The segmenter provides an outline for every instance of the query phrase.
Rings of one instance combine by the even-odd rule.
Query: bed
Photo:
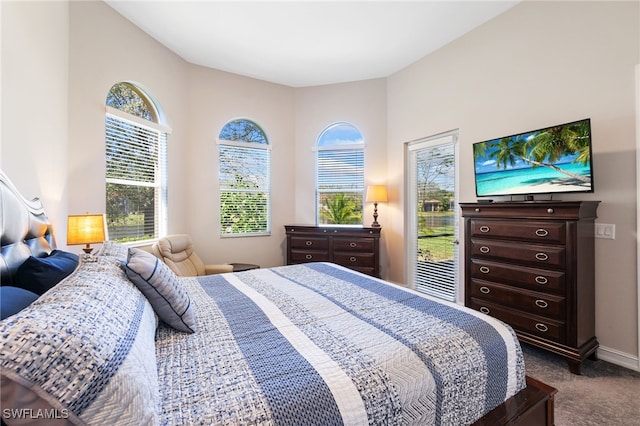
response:
[[[454,304],[434,300],[405,288],[329,263],[311,263],[189,278],[177,278],[161,261],[145,251],[106,240],[96,255],[80,256],[70,272],[0,322],[0,388],[3,422],[10,424],[148,424],[177,425],[208,424],[235,425],[374,425],[553,424],[553,388],[526,376],[522,351],[512,329],[495,319]],[[2,251],[0,262],[3,288],[20,285],[27,261],[48,259],[57,252],[51,226],[38,202],[25,200],[0,170]]]

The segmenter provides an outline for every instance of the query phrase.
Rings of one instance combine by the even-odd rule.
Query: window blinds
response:
[[[158,179],[160,155],[160,143],[166,143],[166,134],[108,114],[106,118],[106,132],[107,180],[113,183],[122,183],[149,186],[155,186],[159,185]]]
[[[268,147],[244,142],[240,143],[229,143],[221,142],[219,146],[219,153],[220,211],[221,236],[266,234],[270,232],[270,151]]]
[[[409,259],[409,276],[418,291],[450,301],[456,301],[458,253],[454,198],[455,194],[455,165],[456,137],[448,135],[414,143],[408,145],[409,175],[408,195],[409,213],[408,223],[413,235],[408,236],[411,245],[408,249]],[[448,206],[443,206],[443,197],[449,201]]]
[[[166,206],[167,202],[166,181],[166,160],[167,129],[159,125],[108,108],[105,121],[106,163],[106,183],[121,187],[119,203],[122,215],[137,213],[131,209],[141,210],[142,198],[148,198],[147,194],[152,190],[153,206],[145,206],[146,210],[153,212],[153,238],[165,233],[166,225]],[[141,233],[132,231],[133,235],[122,235],[135,239]],[[108,199],[107,204],[114,202]],[[149,236],[146,230],[145,238]],[[145,217],[145,222],[150,219]]]
[[[317,154],[317,187],[319,192],[364,192],[364,153],[362,149],[352,150],[344,150],[319,150]]]

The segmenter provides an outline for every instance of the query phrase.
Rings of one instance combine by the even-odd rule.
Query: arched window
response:
[[[221,236],[233,236],[264,235],[270,233],[270,146],[265,132],[255,123],[247,119],[237,119],[227,123],[221,131],[218,138],[219,151],[220,219],[220,230]]]
[[[149,96],[142,89],[131,83],[121,82],[111,87],[106,100],[105,138],[106,146],[106,209],[107,225],[110,239],[123,242],[151,240],[166,234],[167,186],[166,168],[167,136],[170,130],[159,123],[159,110]]]
[[[326,127],[317,139],[316,173],[316,212],[318,224],[334,224],[361,225],[363,221],[364,175],[364,143],[362,135],[358,129],[350,123],[339,122]]]

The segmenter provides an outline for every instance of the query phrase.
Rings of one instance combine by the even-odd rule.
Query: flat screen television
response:
[[[531,200],[534,194],[547,194],[577,192],[594,192],[590,118],[577,121],[475,143],[473,145],[476,195],[480,197],[495,196],[526,195],[525,199]]]

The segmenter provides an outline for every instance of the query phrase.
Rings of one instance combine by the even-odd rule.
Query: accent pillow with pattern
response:
[[[189,333],[194,333],[196,324],[195,316],[191,307],[189,297],[180,280],[171,269],[159,259],[152,254],[138,248],[130,248],[127,261],[124,265],[125,272],[129,278],[149,300],[159,318],[175,329]]]

